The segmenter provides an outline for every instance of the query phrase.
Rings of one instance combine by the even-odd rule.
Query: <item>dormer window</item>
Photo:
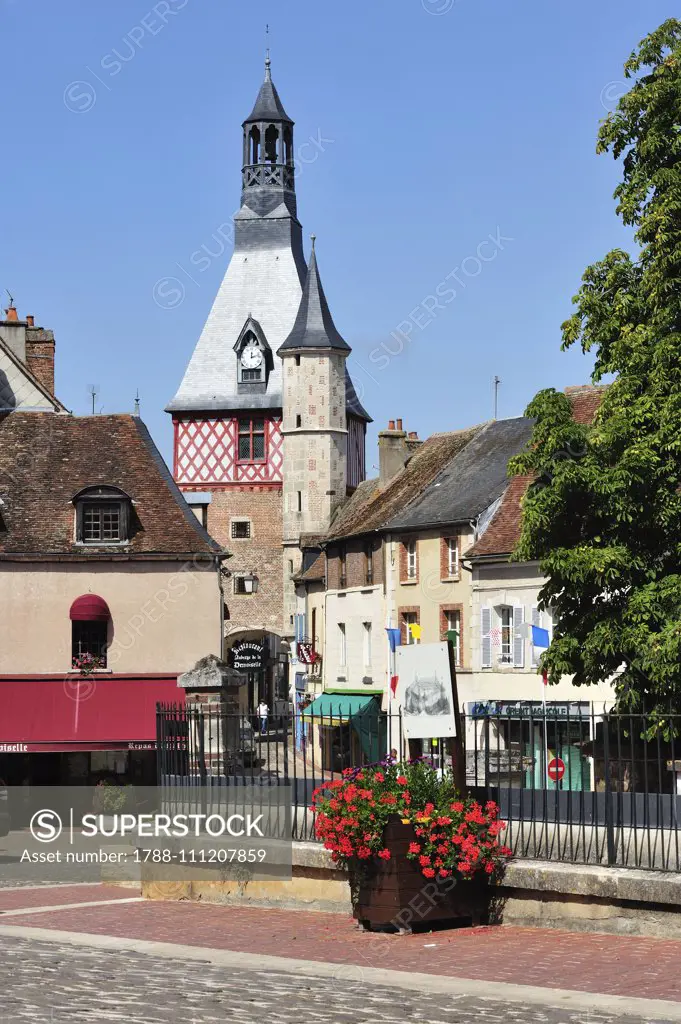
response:
[[[240,389],[246,392],[251,391],[259,392],[267,382],[268,370],[272,370],[272,355],[261,327],[253,318],[249,316],[234,347],[237,361],[237,381]]]
[[[116,487],[99,486],[83,489],[73,499],[76,509],[76,541],[82,545],[101,546],[115,545],[127,542],[130,538],[130,519],[131,499],[126,493]]]

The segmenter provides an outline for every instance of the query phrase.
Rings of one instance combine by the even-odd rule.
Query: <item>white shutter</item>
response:
[[[537,606],[532,606],[531,612],[532,620],[532,625],[539,627],[542,627],[542,615]],[[536,668],[538,664],[537,650],[531,642],[531,667]]]
[[[524,656],[525,640],[523,628],[524,616],[524,608],[521,606],[513,606],[513,663],[514,667],[524,667]]]
[[[484,668],[491,667],[492,661],[491,619],[491,610],[488,606],[481,608],[481,666]]]

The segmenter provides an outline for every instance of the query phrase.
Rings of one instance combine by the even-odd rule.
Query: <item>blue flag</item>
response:
[[[546,649],[550,646],[549,634],[548,630],[534,625],[531,626],[531,636],[532,644],[534,647]]]
[[[394,652],[397,646],[401,645],[401,630],[398,628],[386,628],[386,634],[387,632],[391,652]]]

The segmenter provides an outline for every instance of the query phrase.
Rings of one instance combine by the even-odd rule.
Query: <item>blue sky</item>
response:
[[[162,410],[179,383],[229,260],[228,223],[240,199],[241,121],[249,113],[262,77],[265,23],[269,21],[274,80],[297,129],[299,212],[306,236],[315,231],[322,278],[338,327],[354,349],[349,365],[374,423],[367,464],[375,464],[374,432],[397,415],[422,436],[482,421],[492,413],[492,376],[501,376],[499,415],[519,415],[537,389],[586,381],[591,362],[576,351],[560,353],[560,328],[584,268],[614,246],[631,246],[630,236],[617,221],[611,196],[619,172],[611,158],[594,154],[597,124],[624,89],[622,63],[640,38],[678,10],[672,0],[572,0],[571,4],[530,0],[347,0],[343,3],[203,0],[62,0],[0,0],[2,119],[0,289],[10,288],[20,311],[57,332],[57,393],[76,414],[90,411],[89,387],[99,385],[98,410],[130,412],[138,388],[144,417],[167,459],[171,452],[171,419]],[[211,252],[198,273],[192,253]]]

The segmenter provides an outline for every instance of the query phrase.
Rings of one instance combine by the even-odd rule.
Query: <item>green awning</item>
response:
[[[316,724],[332,726],[337,726],[348,722],[356,717],[367,715],[376,715],[380,710],[380,706],[373,695],[350,693],[345,694],[335,693],[323,693],[314,700],[303,712],[303,717],[318,719]]]

